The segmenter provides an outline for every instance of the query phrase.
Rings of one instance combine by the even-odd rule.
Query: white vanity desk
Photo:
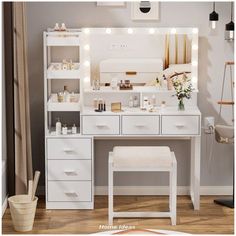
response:
[[[201,118],[201,113],[197,107],[187,107],[185,111],[178,111],[176,107],[171,107],[161,108],[159,107],[156,112],[141,111],[138,109],[123,108],[124,112],[116,113],[109,111],[103,112],[98,114],[91,109],[84,109],[82,116],[82,135],[92,135],[96,139],[167,139],[165,140],[172,139],[178,140],[185,139],[191,139],[191,178],[190,193],[193,204],[195,210],[198,210],[200,206],[200,144]]]
[[[191,139],[191,170],[190,193],[195,211],[200,208],[200,154],[201,114],[197,106],[198,54],[198,29],[194,28],[136,28],[132,29],[122,28],[107,29],[103,28],[92,28],[88,29],[75,29],[68,32],[44,32],[44,58],[45,110],[45,125],[46,209],[94,209],[94,155],[93,147],[95,139],[155,139],[176,140]],[[168,38],[172,43],[177,37],[184,39],[185,51],[184,49],[185,60],[191,67],[192,83],[195,90],[190,100],[185,100],[185,111],[177,111],[177,98],[173,96],[174,91],[160,90],[154,86],[150,87],[141,86],[129,91],[110,90],[110,88],[104,87],[97,91],[92,90],[91,86],[93,77],[98,78],[99,74],[99,62],[105,59],[113,58],[144,58],[161,58],[158,70],[154,66],[155,71],[140,71],[140,65],[136,71],[130,68],[124,73],[118,72],[120,78],[127,75],[130,71],[136,74],[131,79],[139,78],[148,81],[150,77],[155,79],[156,73],[160,72],[160,68],[164,68],[167,58],[170,65],[169,56],[177,58],[176,54],[178,47],[176,43],[174,53],[170,52]],[[80,66],[74,70],[50,70],[54,62],[59,63],[55,53],[60,54],[62,50],[57,49],[64,45],[67,56],[69,52],[76,57],[72,59]],[[138,97],[140,107],[144,96],[150,97],[155,93],[157,100],[157,110],[153,112],[143,111],[138,108],[128,108],[128,102],[130,95]],[[52,102],[51,96],[64,86],[69,84],[69,90],[75,91],[79,99],[77,103],[64,103]],[[78,128],[78,134],[55,135],[55,120],[58,115],[62,116],[63,122],[73,124],[76,118]],[[94,98],[101,98],[106,101],[106,112],[95,112],[93,106]],[[121,102],[123,111],[118,113],[111,112],[109,105],[113,102]],[[160,108],[160,101],[166,101],[167,107],[163,109]],[[118,48],[124,43],[128,47],[125,51]],[[191,43],[187,48],[187,40]],[[176,64],[183,63],[177,60]],[[145,63],[142,69],[146,70]],[[139,46],[141,41],[143,47]]]

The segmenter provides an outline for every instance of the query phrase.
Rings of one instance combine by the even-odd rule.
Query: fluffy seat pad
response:
[[[113,148],[113,167],[134,168],[160,168],[171,167],[173,160],[169,147],[165,146],[117,146]]]

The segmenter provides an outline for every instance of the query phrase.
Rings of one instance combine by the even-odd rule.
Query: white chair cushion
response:
[[[173,160],[169,147],[163,146],[117,146],[113,148],[113,166],[115,167],[136,168],[145,168],[149,167],[150,168],[171,167]]]

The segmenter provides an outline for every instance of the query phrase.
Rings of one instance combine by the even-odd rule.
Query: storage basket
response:
[[[12,219],[14,228],[17,231],[22,231],[20,232],[28,231],[32,230],[35,216],[36,209],[38,198],[34,196],[34,200],[32,202],[29,195],[16,195],[9,198],[8,199]]]

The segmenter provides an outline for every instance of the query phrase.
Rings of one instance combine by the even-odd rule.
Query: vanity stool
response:
[[[113,218],[125,217],[127,218],[140,217],[138,218],[151,217],[170,217],[172,225],[176,225],[176,200],[177,178],[177,164],[174,152],[170,151],[169,147],[163,146],[118,146],[113,148],[113,152],[109,152],[109,172],[108,176],[109,206],[109,224],[112,225],[113,223]],[[170,183],[169,210],[168,212],[114,212],[113,207],[113,172],[131,172],[133,171],[138,172],[155,172],[153,171],[169,172]]]

